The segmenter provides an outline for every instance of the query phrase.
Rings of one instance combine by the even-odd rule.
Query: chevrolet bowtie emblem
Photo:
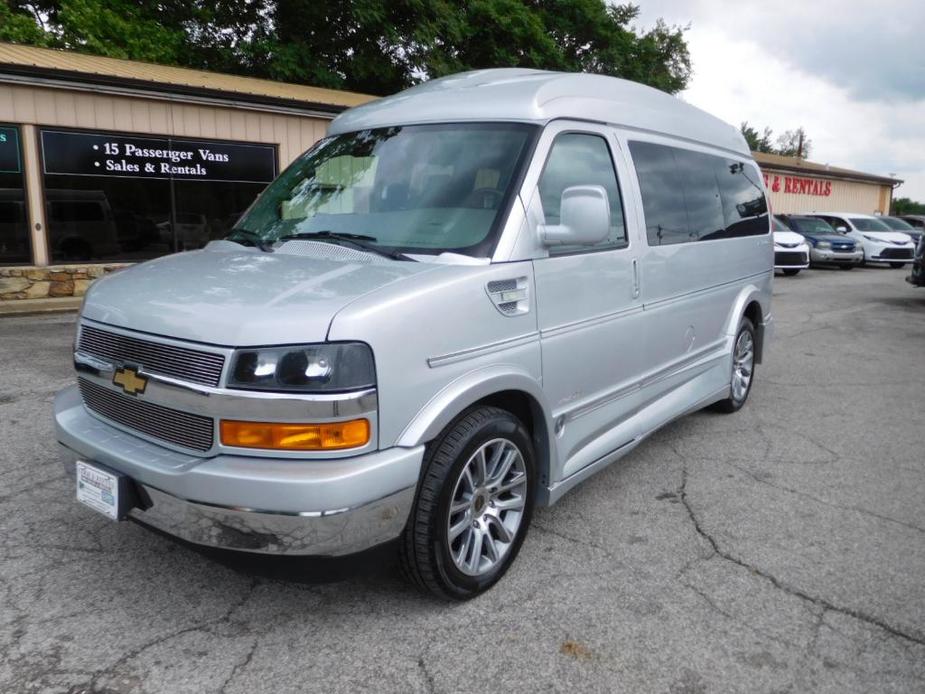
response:
[[[113,378],[113,383],[121,387],[125,393],[132,395],[143,394],[149,379],[139,375],[136,369],[129,367],[124,367],[115,371]]]

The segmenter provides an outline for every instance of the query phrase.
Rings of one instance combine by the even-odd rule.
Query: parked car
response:
[[[925,286],[925,236],[919,238],[912,266],[910,275],[906,278],[908,282],[916,286]]]
[[[777,215],[781,220],[791,229],[805,238],[810,245],[810,264],[831,264],[839,266],[842,270],[850,270],[863,261],[864,255],[859,243],[842,233],[837,232],[826,222],[819,218],[806,215]]]
[[[909,235],[913,240],[913,242],[917,244],[923,234],[922,229],[918,229],[903,218],[895,216],[888,216],[885,215],[876,217],[894,231],[898,231]]]
[[[921,230],[925,229],[925,215],[899,215],[899,217],[908,223],[916,229]]]
[[[785,275],[792,276],[809,267],[810,259],[810,248],[806,240],[799,234],[794,232],[777,216],[773,216],[772,221],[772,227],[774,246],[774,269],[782,271]]]
[[[915,247],[910,235],[900,232],[894,231],[876,216],[853,213],[824,212],[812,214],[826,221],[837,231],[846,234],[860,243],[864,253],[864,262],[888,263],[893,268],[901,268],[912,260]]]
[[[341,555],[397,539],[406,574],[418,585],[447,598],[468,599],[492,586],[508,569],[523,541],[535,506],[554,504],[571,488],[621,457],[667,422],[709,405],[728,414],[745,406],[771,326],[772,240],[762,175],[738,129],[660,91],[611,77],[505,69],[470,72],[432,81],[345,112],[332,121],[328,135],[269,185],[225,241],[131,267],[93,283],[79,316],[75,347],[77,382],[55,398],[56,431],[82,502],[114,519],[132,519],[192,542],[258,553]]]

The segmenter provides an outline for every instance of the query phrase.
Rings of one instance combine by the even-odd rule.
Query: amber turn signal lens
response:
[[[368,443],[370,439],[370,425],[368,419],[359,419],[343,422],[337,422],[314,424],[297,424],[222,420],[220,424],[221,441],[224,446],[278,450],[335,450],[359,447]]]

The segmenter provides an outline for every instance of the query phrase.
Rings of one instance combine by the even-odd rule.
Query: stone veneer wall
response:
[[[92,280],[125,267],[129,264],[109,264],[107,265],[69,265],[42,267],[0,267],[0,301],[83,296]]]

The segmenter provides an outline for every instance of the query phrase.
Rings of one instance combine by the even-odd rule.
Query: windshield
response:
[[[792,217],[791,222],[800,232],[814,233],[826,233],[831,234],[838,233],[828,223],[821,219],[808,217]]]
[[[360,235],[365,243],[407,253],[437,254],[450,251],[483,258],[491,255],[504,211],[536,128],[528,124],[453,124],[404,126],[361,131],[327,138],[299,158],[267,188],[235,228],[257,234],[267,244],[283,237],[319,233]]]
[[[850,221],[855,228],[861,231],[884,232],[892,231],[889,227],[880,220],[872,218],[850,218]]]
[[[882,217],[878,220],[892,229],[905,232],[914,231],[914,227],[905,221],[904,220],[892,217]]]
[[[791,229],[780,220],[777,216],[772,216],[772,231],[790,231]]]

